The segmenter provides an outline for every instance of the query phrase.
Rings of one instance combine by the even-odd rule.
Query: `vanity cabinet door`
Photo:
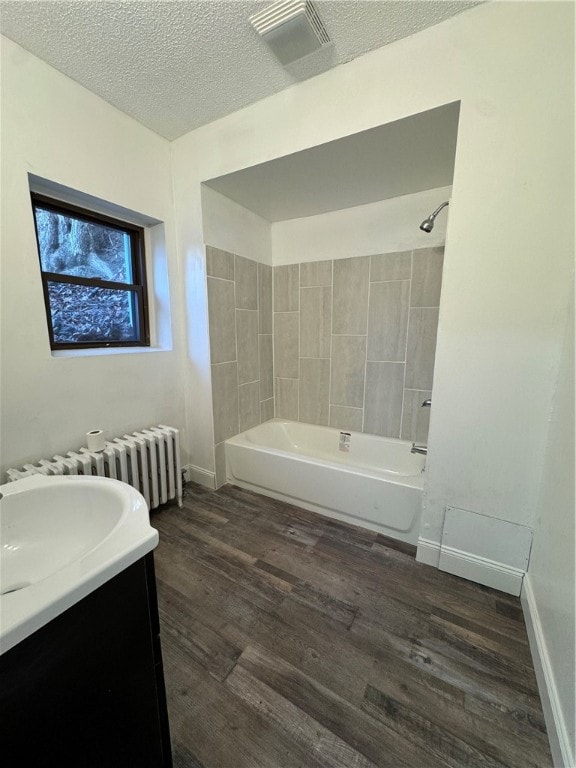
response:
[[[155,599],[155,587],[148,584],[153,576],[152,554],[133,565],[0,657],[0,753],[4,765],[33,766],[37,768],[168,768],[172,765],[157,621],[157,606],[149,601]]]

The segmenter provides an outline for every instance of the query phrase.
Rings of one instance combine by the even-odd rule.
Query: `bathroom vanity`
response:
[[[96,503],[87,499],[96,477],[79,486],[85,509],[74,511],[82,522],[79,538],[85,538],[92,524],[92,539],[87,551],[74,551],[65,565],[57,559],[74,549],[74,536],[66,529],[66,545],[59,554],[58,543],[51,545],[53,566],[40,564],[42,549],[33,547],[33,537],[45,538],[41,523],[27,527],[26,518],[28,506],[20,503],[15,483],[1,487],[5,497],[0,503],[3,531],[2,594],[2,642],[0,660],[0,754],[4,765],[53,768],[171,768],[172,761],[160,642],[160,632],[152,550],[159,536],[149,525],[148,513],[130,487],[112,487],[112,493],[132,495],[117,516],[109,512],[118,501],[107,495],[110,486],[98,484],[94,490],[105,495]],[[59,511],[62,498],[53,478],[42,478],[23,490],[42,491],[46,515],[50,514],[51,494]],[[55,537],[67,521],[65,512],[54,511]],[[79,484],[63,483],[63,494],[73,496]],[[22,563],[10,561],[11,552],[24,552]],[[38,555],[31,560],[26,553],[27,547]],[[104,499],[108,513],[98,512]]]
[[[147,768],[168,768],[172,765],[156,602],[153,557],[151,552],[0,657],[0,754],[5,765],[69,768]]]

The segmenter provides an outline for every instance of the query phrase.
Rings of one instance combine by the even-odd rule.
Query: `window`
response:
[[[58,349],[134,346],[150,346],[147,306],[143,229],[139,227],[37,194],[31,193],[51,348]]]

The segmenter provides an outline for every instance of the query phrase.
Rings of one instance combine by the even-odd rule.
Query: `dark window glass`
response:
[[[112,289],[95,287],[64,282],[47,281],[50,305],[51,321],[54,341],[59,344],[79,344],[86,342],[105,344],[116,342],[136,342],[138,338],[138,311],[135,293]]]
[[[143,243],[143,230],[138,227],[34,194],[32,194],[33,207],[51,344],[52,348],[149,345],[148,335]]]

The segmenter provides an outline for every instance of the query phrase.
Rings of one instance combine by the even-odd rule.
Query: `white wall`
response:
[[[269,222],[218,192],[207,186],[202,184],[202,205],[204,240],[206,244],[268,265],[272,265],[271,226]]]
[[[443,187],[418,193],[313,216],[272,223],[272,249],[274,265],[278,265],[409,250],[444,245],[449,208],[443,210],[438,217],[433,231],[427,234],[419,229],[420,223],[444,201],[451,198],[452,187]]]
[[[162,421],[183,429],[185,421],[181,370],[182,348],[177,297],[179,282],[175,251],[169,144],[10,41],[2,37],[2,226],[1,295],[2,469],[85,445],[85,433],[92,428],[104,428],[112,436]],[[156,336],[157,349],[144,352],[102,352],[78,356],[52,355],[50,351],[27,174],[35,175],[164,222],[155,233],[154,282],[156,316],[172,317],[173,333],[164,326]]]
[[[446,504],[532,526],[548,428],[547,416],[560,354],[562,315],[569,289],[572,254],[573,174],[573,94],[571,72],[573,53],[573,9],[570,3],[489,3],[298,85],[174,141],[173,152],[180,246],[185,256],[201,259],[198,249],[202,241],[199,182],[460,99],[461,103],[456,166],[448,228],[430,440],[429,468],[423,534],[439,542]],[[198,408],[209,408],[210,387],[194,387]],[[199,443],[205,434],[197,420]]]
[[[568,3],[490,3],[305,82],[174,141],[173,152],[180,246],[184,254],[195,254],[202,240],[199,182],[446,103],[461,100],[456,166],[448,229],[430,441],[429,474],[424,515],[424,536],[438,542],[446,504],[524,524],[532,525],[548,427],[547,417],[560,350],[562,315],[570,282],[573,199],[572,125],[573,94],[571,80],[573,9]],[[195,391],[198,407],[209,407],[209,387]]]
[[[182,426],[186,404],[190,462],[213,471],[212,415],[201,182],[231,172],[459,100],[461,104],[456,165],[448,223],[423,528],[424,537],[439,542],[446,505],[532,526],[538,518],[530,578],[538,611],[559,626],[546,634],[555,675],[561,676],[566,656],[559,632],[569,624],[568,594],[556,588],[568,571],[549,562],[561,551],[560,564],[574,557],[562,523],[564,512],[550,508],[548,498],[565,505],[568,485],[551,495],[555,450],[546,451],[552,400],[560,366],[565,314],[572,280],[574,188],[573,4],[541,2],[489,3],[302,83],[182,137],[171,146],[6,39],[2,46],[3,165],[2,176],[2,460],[5,467],[80,444],[87,429],[98,426],[120,432],[160,420]],[[27,171],[166,222],[166,249],[172,298],[173,350],[72,358],[53,357],[49,350],[27,181]],[[172,162],[180,274],[175,264],[169,156]],[[560,680],[560,700],[567,723],[573,714]]]
[[[576,668],[575,627],[575,561],[574,554],[575,520],[574,493],[575,489],[574,326],[574,297],[566,326],[565,341],[550,421],[550,429],[541,488],[538,500],[534,542],[528,574],[524,583],[523,604],[529,616],[528,626],[532,628],[532,646],[538,660],[537,671],[541,671],[548,689],[548,702],[544,697],[545,713],[555,720],[555,727],[548,726],[551,742],[556,765],[574,766],[576,759],[576,693],[574,683],[574,672]]]

